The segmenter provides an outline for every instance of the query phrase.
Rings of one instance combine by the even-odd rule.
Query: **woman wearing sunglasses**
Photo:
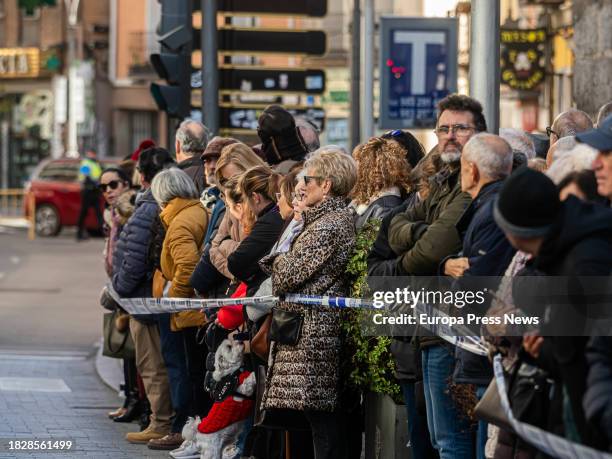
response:
[[[266,410],[287,409],[300,411],[311,427],[315,458],[347,458],[347,422],[339,409],[341,329],[339,309],[279,301],[273,315],[273,327],[280,325],[270,352],[270,366],[262,403]],[[304,226],[302,231],[294,240],[287,252],[273,254],[264,258],[260,263],[267,272],[271,273],[273,293],[280,296],[290,293],[313,295],[346,296],[349,291],[349,280],[345,272],[347,263],[355,241],[355,233],[352,212],[347,206],[347,198],[356,181],[356,167],[353,159],[339,149],[329,148],[315,153],[305,164],[303,199],[303,203],[307,208],[302,215]]]

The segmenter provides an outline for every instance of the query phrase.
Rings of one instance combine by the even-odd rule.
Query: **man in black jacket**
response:
[[[176,133],[175,149],[176,153],[176,159],[178,163],[178,167],[186,172],[191,177],[200,195],[206,187],[205,179],[204,166],[201,156],[205,150],[208,142],[208,129],[201,122],[188,119],[181,123]]]
[[[590,314],[600,307],[581,287],[589,276],[608,278],[612,272],[612,210],[590,203],[584,203],[572,195],[561,203],[554,183],[543,174],[526,168],[513,174],[504,184],[494,208],[494,218],[514,247],[534,256],[526,268],[550,276],[562,276],[563,283],[556,282],[553,290],[545,290],[545,304],[539,304],[538,315],[544,320],[540,327],[540,336],[531,336],[523,338],[523,347],[535,364],[548,372],[562,390],[562,403],[551,406],[551,412],[559,414],[548,427],[576,441],[595,447],[604,447],[599,431],[587,422],[582,405],[582,398],[585,392],[588,367],[585,354],[587,339],[585,325]],[[526,289],[514,287],[515,298],[518,307]],[[526,297],[543,293],[530,291]],[[544,289],[552,283],[544,282]],[[522,293],[521,297],[517,300],[517,293]]]
[[[511,147],[504,139],[492,134],[481,133],[471,138],[464,148],[461,159],[461,189],[472,197],[472,202],[457,224],[457,229],[463,240],[461,255],[449,257],[441,263],[441,269],[445,275],[461,279],[477,276],[497,277],[503,275],[515,252],[502,231],[493,220],[493,204],[505,178],[511,173],[513,162],[513,153]],[[457,384],[475,384],[478,398],[482,397],[492,377],[492,369],[488,359],[457,347],[454,352],[456,360],[453,379]],[[476,458],[485,458],[484,450],[487,438],[487,423],[482,421],[478,425],[476,440]]]

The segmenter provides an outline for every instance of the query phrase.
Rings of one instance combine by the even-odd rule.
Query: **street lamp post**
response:
[[[470,72],[470,95],[481,103],[489,132],[497,134],[499,129],[500,68],[500,0],[472,0],[471,7],[472,14],[471,21]]]
[[[68,24],[67,32],[68,36],[68,98],[68,122],[67,145],[66,156],[77,158],[79,157],[77,132],[77,119],[75,110],[76,106],[77,87],[76,76],[77,70],[74,64],[77,54],[77,39],[78,9],[80,0],[65,0]]]

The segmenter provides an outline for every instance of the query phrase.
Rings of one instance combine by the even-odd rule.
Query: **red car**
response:
[[[41,162],[34,171],[29,182],[25,187],[24,204],[26,217],[30,217],[28,204],[33,193],[35,200],[36,234],[45,237],[58,235],[63,226],[77,226],[81,203],[81,185],[77,178],[81,159],[49,159]],[[93,231],[97,230],[97,221],[94,213],[90,209],[85,223],[87,229]],[[103,159],[99,161],[103,168],[118,165],[118,159]],[[104,205],[101,197],[100,204],[102,209]]]

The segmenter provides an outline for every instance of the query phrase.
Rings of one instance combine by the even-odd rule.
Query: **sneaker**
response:
[[[169,433],[161,438],[151,439],[147,445],[149,449],[156,450],[172,450],[176,449],[183,443],[184,439],[180,433]]]
[[[125,437],[128,442],[138,444],[146,444],[153,440],[157,440],[163,438],[168,435],[164,432],[157,432],[150,428],[148,428],[141,432],[133,432],[127,433]]]
[[[170,452],[170,456],[176,459],[200,459],[200,450],[195,441],[191,441],[189,442],[184,442],[182,446],[175,450]]]

